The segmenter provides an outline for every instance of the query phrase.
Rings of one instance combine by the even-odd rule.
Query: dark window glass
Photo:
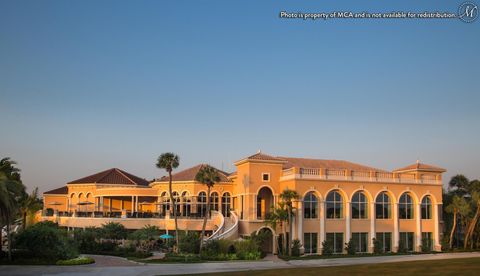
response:
[[[304,233],[304,243],[305,253],[308,254],[312,254],[317,253],[317,249],[318,237],[317,233]]]
[[[376,218],[379,219],[390,219],[391,217],[391,205],[390,198],[386,192],[382,192],[377,196],[375,204],[376,208]]]
[[[414,211],[413,206],[413,202],[412,198],[408,193],[404,193],[400,198],[399,203],[399,215],[400,219],[412,219],[414,218],[413,211]]]
[[[339,254],[343,253],[343,249],[344,245],[343,240],[343,233],[327,233],[326,235],[326,239],[329,244],[331,244],[331,245],[333,249],[333,253],[338,254]]]
[[[400,237],[399,244],[400,250],[403,249],[407,251],[408,252],[413,252],[414,250],[414,233],[412,232],[400,232]]]
[[[351,204],[352,208],[352,218],[355,219],[366,219],[367,217],[367,210],[368,202],[366,196],[363,192],[357,192],[353,195]]]
[[[421,218],[424,219],[431,219],[432,217],[432,205],[431,200],[429,196],[425,196],[422,201],[421,208]]]
[[[317,218],[318,216],[318,200],[314,193],[313,192],[310,192],[305,196],[304,201],[304,218]]]
[[[342,197],[338,191],[333,191],[328,194],[326,201],[327,217],[327,218],[334,219],[344,218],[343,217],[343,201]]]

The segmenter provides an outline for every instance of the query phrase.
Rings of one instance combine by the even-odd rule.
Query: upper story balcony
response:
[[[296,179],[315,180],[348,181],[368,182],[389,183],[421,184],[435,184],[442,185],[441,174],[420,174],[388,172],[366,171],[342,170],[337,169],[311,168],[293,167],[288,169],[283,170],[280,180],[281,181]]]

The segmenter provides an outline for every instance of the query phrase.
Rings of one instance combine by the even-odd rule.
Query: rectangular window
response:
[[[390,232],[377,232],[376,235],[376,239],[380,244],[381,249],[382,247],[382,252],[387,253],[391,252],[392,237],[392,233]]]
[[[424,219],[431,219],[431,211],[432,207],[431,204],[423,204],[422,202],[421,209],[421,218]]]
[[[422,232],[422,247],[426,247],[424,248],[421,249],[425,251],[429,251],[433,250],[433,239],[432,232]]]
[[[400,252],[404,251],[409,252],[413,252],[414,250],[414,233],[412,232],[400,232],[399,249]]]
[[[326,235],[326,239],[328,243],[332,246],[333,252],[335,254],[339,254],[343,253],[344,242],[343,241],[343,233],[327,233]]]
[[[304,243],[305,253],[308,254],[313,254],[317,253],[318,237],[317,233],[304,233]]]
[[[266,182],[270,181],[270,174],[268,173],[263,173],[262,175],[262,179],[265,183]]]
[[[367,253],[368,251],[368,233],[366,232],[361,232],[355,233],[356,232],[352,233],[352,239],[355,245],[356,251],[358,253]]]

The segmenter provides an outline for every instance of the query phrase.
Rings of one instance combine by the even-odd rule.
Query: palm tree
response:
[[[172,173],[173,169],[176,169],[179,165],[179,156],[171,152],[167,152],[160,155],[157,160],[156,167],[160,169],[165,169],[169,176],[169,189],[170,199],[173,205],[174,218],[175,224],[175,228],[176,248],[175,250],[178,254],[179,242],[178,228],[177,215],[177,203],[174,199],[172,189]]]
[[[25,193],[25,188],[20,181],[10,179],[4,171],[0,171],[0,220],[2,221],[2,225],[6,224],[7,235],[8,245],[8,258],[11,262],[11,239],[10,226],[18,211],[18,202],[23,194]]]
[[[20,205],[20,212],[22,216],[22,228],[25,229],[27,224],[27,216],[34,213],[39,210],[43,209],[42,202],[38,196],[38,187],[37,187],[32,191],[33,192],[29,195],[25,193],[22,197],[19,203]]]
[[[470,222],[467,231],[465,235],[464,248],[465,250],[467,247],[469,242],[471,243],[471,247],[473,250],[473,233],[480,217],[480,192],[478,191],[473,191],[471,195],[474,206],[476,205],[476,210],[475,214],[473,218]]]
[[[292,222],[293,218],[293,201],[299,198],[299,196],[297,192],[293,190],[289,190],[287,187],[287,189],[283,191],[280,195],[280,197],[285,204],[286,204],[288,213],[289,233],[289,241],[288,254],[291,255],[292,244],[293,240],[292,234],[293,230],[293,226]]]
[[[207,165],[202,165],[202,166],[196,175],[195,180],[207,186],[207,208],[203,223],[202,228],[200,243],[200,252],[204,244],[203,243],[205,234],[205,230],[207,222],[207,220],[210,216],[210,191],[213,186],[220,181],[220,177],[218,171],[214,167]]]
[[[453,215],[453,223],[452,228],[450,234],[449,244],[449,248],[452,249],[453,243],[453,237],[456,229],[457,223],[457,216],[459,216],[463,217],[467,216],[470,210],[469,204],[466,201],[463,197],[458,197],[460,196],[455,195],[452,200],[452,203],[447,206],[445,210],[448,213],[452,213]]]
[[[281,251],[284,255],[287,251],[286,232],[286,223],[288,220],[288,212],[284,202],[279,202],[278,206],[279,207],[275,208],[272,207],[272,211],[267,215],[266,221],[269,226],[270,224],[275,231],[276,229],[278,224],[279,224],[282,230],[282,243],[283,247]]]

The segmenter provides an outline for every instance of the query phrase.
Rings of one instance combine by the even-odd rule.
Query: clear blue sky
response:
[[[259,150],[274,155],[343,159],[391,170],[414,162],[418,158],[423,162],[445,167],[451,174],[462,173],[471,178],[480,178],[480,68],[480,20],[470,24],[455,20],[355,20],[305,21],[279,19],[279,11],[328,12],[342,10],[359,12],[410,11],[456,11],[461,1],[369,1],[365,3],[328,1],[9,1],[0,0],[0,156],[9,156],[19,163],[25,183],[30,187],[39,186],[42,191],[61,186],[68,181],[115,166],[149,179],[163,175],[154,165],[157,155],[171,150],[181,156],[181,169],[204,161],[226,170],[233,170],[232,162]]]

